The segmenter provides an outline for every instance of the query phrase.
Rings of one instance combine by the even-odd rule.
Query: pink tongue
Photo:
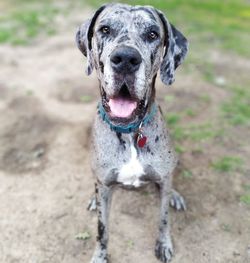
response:
[[[110,99],[108,105],[109,103],[110,111],[111,109],[111,114],[115,116],[116,117],[124,118],[129,117],[136,108],[137,104],[137,102],[131,100],[127,100],[122,98],[117,98],[115,99]]]

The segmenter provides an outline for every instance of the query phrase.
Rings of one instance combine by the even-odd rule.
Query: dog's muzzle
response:
[[[128,74],[135,73],[139,68],[142,61],[142,58],[139,52],[134,48],[125,46],[123,46],[116,48],[111,54],[110,61],[111,59],[111,66],[115,73],[120,74]]]
[[[123,45],[118,47],[113,50],[110,56],[110,64],[112,69],[114,73],[114,92],[110,97],[105,96],[104,106],[112,119],[119,119],[119,121],[128,121],[134,119],[138,112],[139,100],[135,94],[135,77],[136,73],[139,69],[142,62],[142,58],[139,52],[135,48],[128,46]],[[106,95],[104,90],[103,94],[104,93]]]

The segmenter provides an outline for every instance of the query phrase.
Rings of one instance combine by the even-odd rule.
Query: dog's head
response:
[[[113,122],[126,123],[136,121],[142,119],[154,98],[154,83],[157,72],[160,67],[160,74],[162,82],[167,85],[171,85],[174,80],[174,71],[182,62],[187,52],[187,40],[174,26],[170,24],[165,16],[160,11],[148,6],[131,6],[120,4],[110,4],[101,7],[97,10],[93,17],[81,25],[76,35],[76,40],[79,48],[88,60],[87,74],[91,74],[94,67],[96,69],[100,85],[103,105],[110,118]]]

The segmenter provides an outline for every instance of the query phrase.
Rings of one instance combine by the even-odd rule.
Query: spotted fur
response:
[[[140,101],[139,108],[150,109],[150,105],[155,104],[155,81],[158,70],[160,70],[161,79],[165,85],[173,84],[175,70],[182,62],[187,52],[187,40],[168,20],[163,13],[149,6],[132,6],[121,4],[109,4],[101,7],[96,11],[92,18],[84,22],[79,28],[76,35],[76,41],[80,50],[88,58],[87,74],[91,73],[95,67],[99,79],[102,102],[105,103],[105,96],[111,97],[121,89],[121,82],[119,77],[114,71],[111,66],[110,58],[113,51],[122,46],[130,47],[138,51],[142,59],[137,71],[127,76],[126,80],[129,84],[129,92]],[[161,202],[159,230],[155,250],[156,257],[164,263],[169,262],[173,254],[173,250],[170,233],[169,214],[169,203],[178,210],[186,208],[184,200],[177,192],[171,189],[172,173],[177,163],[177,159],[162,117],[162,113],[159,108],[156,114],[143,128],[143,133],[147,138],[147,145],[140,149],[135,142],[135,133],[124,134],[111,131],[109,126],[97,115],[94,124],[92,136],[92,169],[97,179],[96,190],[96,196],[89,205],[90,209],[98,208],[98,228],[97,247],[90,263],[108,263],[107,253],[108,235],[108,220],[112,194],[115,187],[134,188],[153,182],[159,186]],[[141,111],[135,115],[137,120],[141,121],[146,112]],[[148,37],[150,32],[154,32],[157,37],[152,39]]]
[[[88,64],[87,73],[90,74],[95,66],[97,71],[99,80],[108,95],[112,95],[113,87],[116,86],[114,75],[110,66],[110,62],[109,58],[112,51],[120,45],[126,45],[137,49],[144,59],[140,69],[137,73],[136,78],[136,92],[139,98],[143,98],[150,87],[150,82],[157,73],[160,67],[161,80],[164,84],[171,85],[174,81],[174,71],[182,62],[186,55],[188,47],[188,42],[181,32],[176,29],[168,20],[163,13],[151,7],[145,7],[137,6],[133,7],[121,4],[110,4],[101,7],[97,10],[92,19],[88,20],[79,27],[76,36],[76,40],[81,51],[88,59]],[[152,42],[146,41],[145,37],[148,31],[153,28],[158,32],[161,37],[156,41]],[[102,26],[110,26],[111,32],[109,36],[103,36],[99,30]],[[100,72],[100,63],[105,65],[104,72]],[[147,89],[144,88],[146,85]]]

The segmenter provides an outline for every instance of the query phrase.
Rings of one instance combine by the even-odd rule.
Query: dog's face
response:
[[[161,66],[161,79],[166,84],[171,84],[174,80],[174,69],[182,62],[187,51],[187,42],[183,35],[172,26],[167,20],[162,13],[151,7],[146,7],[138,6],[134,7],[120,4],[110,4],[97,10],[93,18],[85,22],[79,29],[76,37],[78,46],[84,55],[88,57],[88,75],[95,66],[100,83],[102,101],[104,108],[113,122],[126,123],[140,120],[144,116],[147,109],[154,98],[154,83],[157,72]]]

